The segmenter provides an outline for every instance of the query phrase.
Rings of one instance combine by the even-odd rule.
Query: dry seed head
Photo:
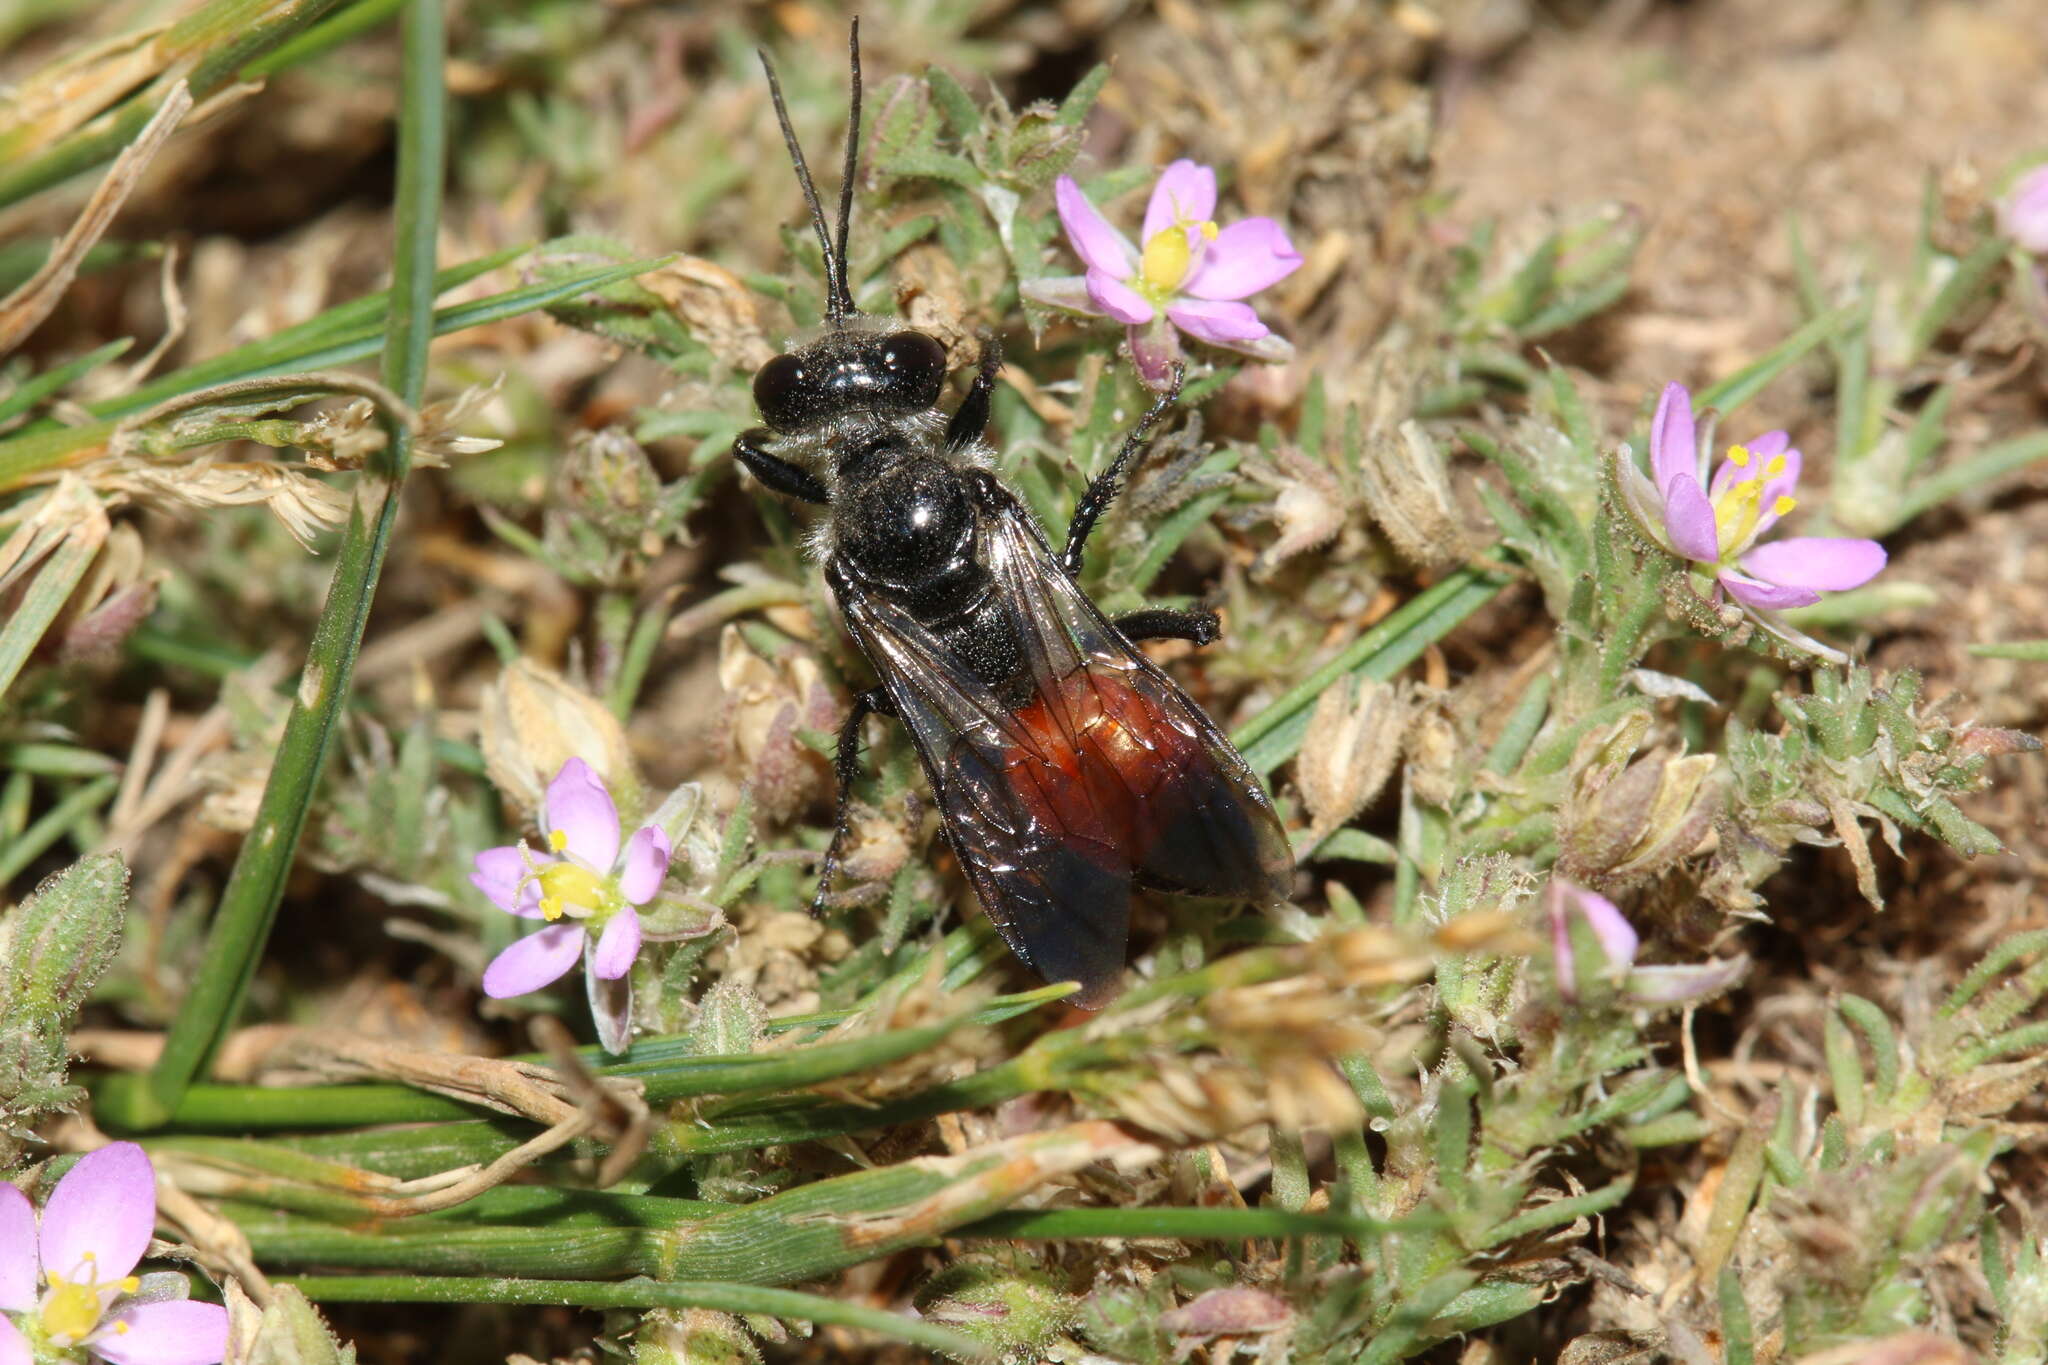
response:
[[[1408,560],[1423,567],[1440,566],[1463,559],[1468,553],[1467,537],[1453,502],[1445,457],[1419,425],[1412,420],[1402,422],[1394,433],[1380,431],[1367,439],[1360,464],[1360,477],[1366,506],[1397,551]]]
[[[628,818],[640,810],[642,790],[622,726],[601,701],[553,671],[522,658],[505,669],[485,691],[479,703],[479,742],[492,783],[520,809],[539,812],[547,785],[570,758],[582,758],[596,771]]]
[[[763,333],[753,292],[733,272],[700,257],[682,256],[653,271],[635,278],[637,283],[658,297],[683,323],[692,337],[737,371],[751,372],[772,359],[776,352]]]
[[[830,730],[837,722],[836,708],[814,657],[805,652],[793,652],[780,661],[770,661],[750,647],[737,626],[727,625],[720,635],[718,677],[725,696],[724,721],[729,750],[768,818],[784,822],[830,789],[830,765],[823,756],[799,741],[799,727]]]
[[[1631,764],[1610,782],[1604,782],[1590,770],[1582,772],[1578,789],[1562,813],[1562,871],[1567,878],[1596,886],[1624,884],[1653,876],[1695,851],[1709,834],[1720,805],[1721,783],[1716,779],[1718,756],[1711,753],[1671,758],[1651,754]]]
[[[1296,764],[1296,779],[1312,818],[1311,841],[1317,843],[1357,815],[1380,793],[1398,760],[1414,708],[1409,688],[1372,679],[1359,679],[1355,689],[1341,682],[1322,693],[1310,721]]]
[[[325,484],[296,467],[266,462],[243,463],[203,460],[187,465],[166,466],[124,455],[113,455],[81,467],[80,474],[102,491],[120,493],[155,506],[205,509],[226,506],[263,505],[277,517],[300,544],[309,548],[318,535],[345,522],[352,504],[348,491]]]

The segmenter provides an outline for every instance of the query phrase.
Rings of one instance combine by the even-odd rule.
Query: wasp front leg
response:
[[[1000,338],[985,332],[981,338],[981,352],[978,370],[969,392],[950,420],[946,431],[945,446],[948,452],[957,453],[973,445],[983,437],[990,419],[995,384],[1002,365],[1002,350]]]
[[[844,842],[850,830],[851,787],[859,775],[859,750],[862,726],[870,715],[896,716],[896,708],[884,690],[878,687],[858,694],[840,730],[834,754],[834,769],[836,780],[835,815],[833,833],[820,867],[818,885],[811,908],[813,916],[823,914],[831,884],[840,863]]]
[[[766,451],[762,443],[773,436],[766,428],[753,428],[741,432],[735,440],[733,454],[756,478],[770,489],[801,500],[822,505],[830,502],[829,491],[821,480],[798,466]]]
[[[1124,441],[1109,466],[1093,479],[1077,504],[1061,558],[1062,566],[1070,578],[1077,578],[1082,566],[1085,543],[1096,523],[1120,490],[1122,475],[1130,463],[1148,446],[1152,432],[1180,395],[1185,367],[1176,364],[1169,389],[1156,398]]]

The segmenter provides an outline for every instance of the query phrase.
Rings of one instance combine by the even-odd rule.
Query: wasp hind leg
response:
[[[841,859],[843,846],[850,829],[851,788],[859,773],[859,749],[862,726],[869,715],[896,716],[896,707],[882,688],[873,688],[858,694],[840,730],[834,754],[834,769],[836,780],[835,818],[833,832],[820,867],[818,883],[811,907],[813,917],[822,914]]]
[[[1148,447],[1153,430],[1179,398],[1185,369],[1177,363],[1173,369],[1170,387],[1156,398],[1126,438],[1108,466],[1092,480],[1077,504],[1061,558],[1062,566],[1070,578],[1078,577],[1082,565],[1085,543],[1099,518],[1120,491],[1122,475],[1132,460]]]
[[[1113,625],[1133,644],[1147,640],[1175,639],[1188,641],[1199,647],[1213,643],[1221,634],[1220,622],[1216,612],[1206,609],[1180,610],[1164,608],[1152,608],[1133,612],[1114,618]]]

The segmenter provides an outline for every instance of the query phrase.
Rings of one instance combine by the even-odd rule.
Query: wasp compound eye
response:
[[[879,363],[887,402],[909,411],[932,407],[938,400],[946,374],[946,353],[944,347],[932,337],[917,331],[904,331],[882,336]]]
[[[784,353],[770,360],[757,371],[753,385],[755,401],[764,421],[777,431],[792,431],[807,425],[817,405],[816,384],[804,357]]]

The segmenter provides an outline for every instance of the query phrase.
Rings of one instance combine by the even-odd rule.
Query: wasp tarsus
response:
[[[1048,981],[1078,980],[1077,1002],[1094,1007],[1112,996],[1123,971],[1132,886],[1269,901],[1287,896],[1294,870],[1285,835],[1263,789],[1220,730],[1135,644],[1167,637],[1207,645],[1219,635],[1214,612],[1147,609],[1109,621],[1076,584],[1088,538],[1179,393],[1179,371],[1081,497],[1058,553],[1026,509],[994,476],[985,437],[1002,351],[988,336],[971,388],[950,417],[938,407],[947,376],[944,349],[931,337],[854,307],[847,246],[859,135],[858,25],[851,36],[852,112],[836,239],[803,159],[771,64],[763,53],[773,101],[824,257],[826,321],[757,371],[753,390],[764,424],[739,436],[734,456],[769,488],[828,509],[817,542],[827,579],[850,633],[881,681],[857,697],[837,739],[837,814],[813,909],[823,906],[845,841],[863,723],[873,713],[897,718],[908,728],[954,849],[986,912],[1019,957]]]

